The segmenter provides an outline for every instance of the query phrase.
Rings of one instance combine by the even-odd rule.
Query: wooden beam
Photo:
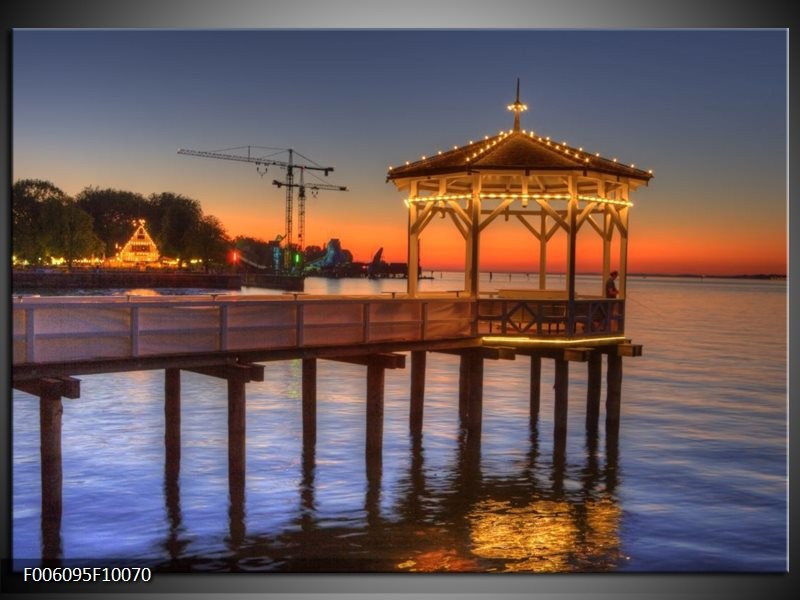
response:
[[[639,344],[634,344],[624,343],[616,345],[616,353],[618,356],[631,357],[637,357],[642,356],[643,345]]]
[[[504,212],[504,210],[515,200],[512,198],[506,198],[496,207],[492,211],[489,216],[482,221],[479,225],[478,230],[482,231],[498,216]]]
[[[451,200],[446,203],[448,203],[452,210],[451,215],[457,215],[460,219],[464,226],[465,230],[471,226],[471,219],[469,215],[466,211],[456,200]]]
[[[563,357],[565,361],[580,362],[587,362],[594,351],[590,348],[577,347],[563,348]]]
[[[478,348],[462,349],[449,349],[435,350],[435,352],[446,354],[461,356],[478,352],[481,357],[485,359],[496,360],[515,360],[517,349],[513,347],[497,346],[483,346]]]
[[[568,232],[570,227],[569,223],[563,218],[561,214],[551,207],[547,201],[542,199],[536,199],[536,201],[543,209],[546,213],[554,219],[559,226],[563,228]]]
[[[533,235],[537,240],[541,240],[541,234],[526,220],[524,216],[517,214],[516,217]]]
[[[324,357],[324,359],[352,364],[364,365],[369,366],[373,365],[391,369],[405,368],[405,355],[396,353],[379,353],[370,355],[360,356]]]
[[[16,381],[12,384],[14,388],[29,394],[40,397],[44,395],[64,397],[71,399],[76,399],[80,397],[80,380],[67,376],[56,376],[54,377],[45,377],[29,380]]]
[[[255,381],[260,382],[264,381],[264,365],[235,363],[233,364],[227,364],[211,366],[186,368],[185,370],[209,376],[228,380],[233,379],[241,379],[245,382]]]

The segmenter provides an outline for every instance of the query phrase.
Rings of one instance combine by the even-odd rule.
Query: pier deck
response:
[[[14,380],[43,376],[55,370],[71,370],[73,375],[105,369],[109,372],[134,368],[157,368],[175,360],[205,357],[218,362],[225,357],[240,356],[252,361],[332,355],[356,355],[375,352],[464,347],[500,343],[504,345],[547,343],[577,344],[601,341],[618,343],[622,340],[624,301],[595,298],[580,299],[571,304],[564,299],[502,295],[477,299],[441,293],[411,298],[400,294],[372,296],[320,296],[292,294],[262,296],[228,295],[186,296],[16,297],[12,303],[13,339],[12,359]]]

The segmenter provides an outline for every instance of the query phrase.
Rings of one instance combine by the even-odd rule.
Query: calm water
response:
[[[638,278],[629,280],[626,334],[645,347],[643,357],[624,359],[621,429],[617,443],[607,440],[602,423],[597,438],[585,434],[586,367],[571,363],[567,447],[562,454],[553,445],[553,361],[543,360],[541,419],[533,432],[528,423],[528,360],[486,362],[483,433],[480,447],[465,443],[459,431],[457,403],[458,358],[429,353],[422,440],[413,440],[408,433],[409,369],[386,372],[383,469],[379,479],[368,478],[365,467],[365,368],[319,360],[317,446],[311,451],[302,447],[299,361],[266,363],[265,382],[247,385],[247,474],[245,503],[232,506],[228,495],[226,385],[220,380],[182,373],[182,460],[177,485],[165,485],[162,371],[81,377],[81,399],[64,401],[63,440],[64,473],[61,542],[65,559],[105,561],[122,557],[166,569],[285,571],[748,571],[784,571],[787,567],[787,348],[786,282],[762,281]],[[13,552],[18,559],[41,556],[38,404],[34,396],[13,392]],[[405,281],[310,279],[307,292],[350,293],[404,290]],[[529,284],[526,275],[494,274],[485,286],[518,287]],[[453,275],[435,273],[422,289],[458,289],[461,282]],[[585,291],[595,291],[600,282],[582,280]]]

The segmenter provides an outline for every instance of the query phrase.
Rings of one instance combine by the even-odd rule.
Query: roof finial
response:
[[[520,102],[519,95],[519,91],[520,81],[517,77],[517,82],[516,99],[514,104],[507,106],[508,110],[515,112],[514,125],[513,129],[515,132],[520,131],[520,112],[527,110],[528,106]]]

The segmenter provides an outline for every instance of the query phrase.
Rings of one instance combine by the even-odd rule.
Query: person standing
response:
[[[605,287],[605,294],[606,298],[616,298],[619,293],[618,289],[616,285],[616,280],[618,276],[618,271],[612,270],[610,275],[606,282]]]

